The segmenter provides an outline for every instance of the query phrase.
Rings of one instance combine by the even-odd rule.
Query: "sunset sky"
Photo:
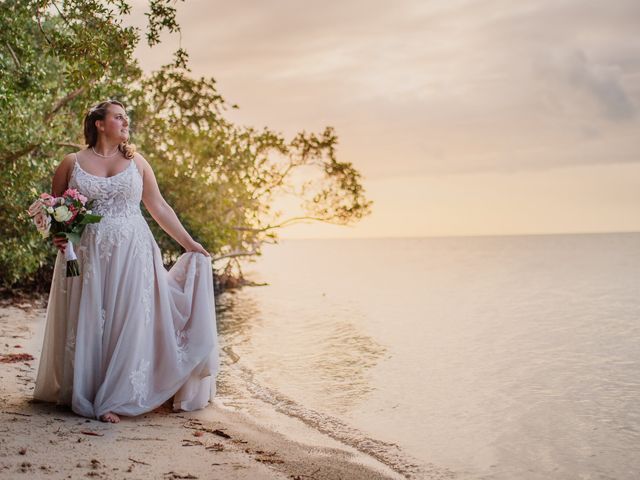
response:
[[[321,131],[330,124],[339,136],[338,159],[352,162],[362,172],[368,197],[374,202],[372,215],[350,228],[320,224],[298,225],[283,231],[281,237],[371,237],[627,231],[640,231],[640,35],[640,4],[637,0],[591,1],[411,1],[347,0],[335,1],[188,1],[178,4],[178,21],[182,27],[181,44],[189,53],[193,76],[214,76],[224,99],[241,107],[228,117],[239,124],[270,128],[290,138],[298,131]],[[142,68],[149,72],[168,61],[180,42],[178,35],[164,35],[162,44],[150,49],[144,45],[136,51]],[[130,21],[143,27],[146,1],[138,0]]]

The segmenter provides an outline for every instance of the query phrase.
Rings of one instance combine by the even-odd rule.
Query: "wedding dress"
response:
[[[133,159],[125,170],[111,177],[101,177],[90,174],[81,168],[76,159],[68,185],[94,201],[93,212],[103,216],[99,223],[87,225],[76,250],[81,274],[76,277],[66,277],[64,253],[57,253],[47,310],[44,339],[34,393],[35,399],[69,405],[79,415],[98,418],[108,412],[129,416],[135,416],[152,410],[172,398],[174,410],[193,410],[203,408],[216,395],[216,377],[219,367],[219,352],[215,312],[211,259],[201,253],[189,252],[182,254],[168,272],[163,265],[161,252],[140,209],[143,185],[141,175]]]

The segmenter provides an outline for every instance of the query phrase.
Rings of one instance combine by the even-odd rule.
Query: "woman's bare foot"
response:
[[[119,423],[120,419],[116,414],[111,412],[106,413],[100,417],[100,420],[104,422],[115,423]]]

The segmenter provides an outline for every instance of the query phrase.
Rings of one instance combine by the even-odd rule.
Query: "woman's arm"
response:
[[[63,159],[55,171],[52,181],[51,195],[58,197],[62,196],[68,185],[70,174],[74,164],[74,154],[67,154]]]
[[[183,226],[172,208],[164,199],[161,194],[153,171],[149,163],[140,155],[136,153],[134,160],[137,164],[142,166],[143,174],[143,191],[142,200],[145,206],[151,215],[161,228],[188,251],[198,252],[210,257],[210,255],[201,244],[195,241]]]

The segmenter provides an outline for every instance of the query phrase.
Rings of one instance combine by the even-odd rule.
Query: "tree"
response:
[[[122,17],[131,11],[127,1],[68,1],[59,6],[53,1],[10,0],[0,22],[0,109],[0,178],[10,186],[0,193],[4,205],[27,206],[35,192],[48,190],[51,173],[64,154],[82,147],[79,127],[87,106],[105,98],[117,98],[127,105],[131,119],[132,140],[154,168],[162,192],[192,235],[214,254],[214,267],[228,274],[233,267],[241,277],[239,260],[259,255],[264,242],[276,242],[279,229],[306,219],[346,225],[370,213],[371,202],[365,198],[360,175],[351,163],[336,160],[337,136],[330,126],[319,134],[301,132],[289,141],[266,128],[259,130],[237,126],[225,119],[224,112],[230,107],[217,91],[214,78],[192,78],[187,64],[188,54],[180,48],[174,55],[174,61],[145,78],[131,54],[140,38],[137,31],[122,26]],[[24,214],[16,223],[16,212],[6,209],[0,213],[3,234],[0,243],[1,280],[6,286],[32,277],[40,271],[46,277],[53,260],[50,248],[38,237]],[[176,32],[175,11],[169,0],[151,0],[147,43],[157,44],[161,28]],[[285,193],[297,195],[305,214],[285,219],[272,209],[275,197]],[[181,253],[180,247],[154,224],[150,223],[169,264]]]
[[[371,202],[366,200],[358,171],[349,163],[336,160],[337,136],[329,126],[319,135],[301,132],[288,142],[281,136],[265,128],[261,131],[232,124],[222,115],[228,106],[216,89],[215,80],[206,78],[194,79],[187,75],[188,69],[172,67],[163,68],[144,81],[141,88],[132,98],[136,139],[156,172],[160,187],[183,221],[205,246],[215,253],[214,262],[226,259],[259,255],[261,244],[277,240],[277,230],[285,226],[309,219],[339,224],[347,224],[369,213]],[[285,219],[272,209],[274,199],[285,192],[293,193],[300,199],[306,215]],[[180,253],[179,247],[157,228],[156,237],[160,239],[164,251],[174,258]],[[307,181],[295,183],[294,175],[304,170]]]
[[[33,200],[33,191],[48,191],[52,172],[64,154],[82,142],[78,126],[87,107],[97,99],[122,96],[132,83],[140,80],[142,73],[133,57],[133,51],[139,40],[139,34],[135,29],[122,26],[122,18],[131,11],[128,2],[120,0],[67,0],[63,2],[44,0],[4,0],[0,5],[0,175],[3,187],[0,191],[0,201],[5,208],[0,209],[0,284],[7,285],[31,278],[40,270],[46,275],[53,261],[51,248],[41,240],[29,223],[28,217],[20,212]],[[176,31],[175,12],[168,1],[150,1],[147,41],[153,46],[162,28]]]

